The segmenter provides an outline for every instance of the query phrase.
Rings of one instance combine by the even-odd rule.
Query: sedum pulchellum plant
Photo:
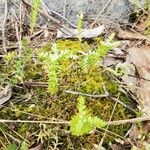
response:
[[[78,33],[77,37],[80,42],[82,41],[82,34],[83,20],[83,14],[82,12],[79,16],[77,25]]]
[[[30,30],[31,34],[32,34],[36,25],[37,20],[39,12],[39,11],[41,4],[41,0],[33,0],[32,3],[32,5],[30,17]]]
[[[118,42],[114,42],[113,39],[115,35],[116,34],[111,34],[109,38],[105,41],[101,41],[98,47],[94,50],[84,54],[83,59],[82,57],[81,62],[80,64],[84,71],[87,72],[89,71],[87,70],[89,70],[91,66],[95,65],[103,58],[107,55],[110,50],[118,46],[119,46],[120,43]]]
[[[92,116],[92,114],[90,114],[90,110],[86,108],[84,96],[83,98],[82,96],[78,98],[78,102],[77,106],[78,112],[73,116],[72,117],[70,123],[70,130],[73,135],[80,136],[84,134],[87,134],[95,128],[97,127],[98,128],[102,128],[106,126],[106,122],[105,121],[101,119],[96,116]]]
[[[50,92],[52,94],[56,94],[58,91],[59,83],[58,78],[58,74],[61,69],[61,62],[66,61],[64,60],[70,59],[68,58],[72,55],[71,54],[69,51],[65,50],[62,51],[58,49],[56,43],[54,43],[52,47],[52,50],[49,52],[43,52],[39,54],[39,57],[42,62],[43,65],[46,70],[48,78],[48,92]]]
[[[117,42],[113,42],[114,33],[104,42],[102,41],[98,47],[97,49],[84,53],[78,54],[78,52],[74,52],[66,49],[67,50],[62,50],[58,49],[56,43],[53,44],[52,49],[51,51],[47,52],[43,52],[39,54],[39,57],[47,73],[48,79],[48,92],[52,93],[50,94],[55,94],[58,92],[59,84],[59,75],[63,69],[63,62],[67,61],[70,59],[71,59],[70,63],[74,62],[76,61],[84,72],[87,73],[90,68],[91,67],[95,65],[104,57],[105,57],[110,50],[115,47],[118,46],[119,43]]]

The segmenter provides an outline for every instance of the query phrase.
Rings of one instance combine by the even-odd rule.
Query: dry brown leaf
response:
[[[150,46],[144,46],[140,48],[134,47],[132,47],[132,48],[128,50],[129,55],[128,58],[128,62],[133,63],[135,65],[140,78],[138,81],[138,83],[136,85],[139,87],[133,92],[135,92],[139,99],[138,100],[139,106],[141,107],[141,111],[145,114],[150,115]]]
[[[5,87],[0,93],[0,105],[4,104],[6,102],[11,98],[12,94],[12,89],[11,85],[9,85],[5,86]]]
[[[148,40],[146,41],[150,42],[150,38],[149,38],[145,36],[140,34],[141,33],[136,33],[128,31],[120,30],[117,36],[119,37],[117,38],[128,40]]]
[[[103,25],[92,29],[82,29],[81,33],[81,37],[84,38],[91,38],[99,36],[104,30],[104,26]],[[78,34],[78,29],[70,29],[66,30],[62,28],[60,29],[58,29],[57,34],[57,38],[77,38]],[[67,31],[69,30],[70,32]]]

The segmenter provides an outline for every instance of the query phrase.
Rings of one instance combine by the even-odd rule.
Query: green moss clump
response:
[[[62,50],[66,50],[66,49],[71,51],[74,52],[85,52],[91,50],[91,46],[85,41],[86,42],[81,42],[77,40],[57,40],[56,43],[58,47],[58,49]]]
[[[104,85],[110,95],[117,97],[121,95],[119,99],[128,104],[128,98],[122,94],[118,90],[118,86],[114,79],[111,78],[97,64],[92,67],[86,72],[80,67],[80,62],[77,58],[76,61],[69,59],[61,63],[62,68],[58,74],[59,84],[59,90],[56,94],[52,95],[47,92],[46,87],[35,87],[23,85],[23,90],[17,87],[13,88],[13,95],[10,101],[14,105],[6,104],[6,107],[1,108],[0,118],[6,119],[33,120],[46,120],[54,118],[58,120],[65,120],[69,121],[72,115],[74,115],[77,110],[76,108],[77,102],[77,95],[73,94],[66,93],[65,90],[69,90],[83,93],[88,94],[95,94],[100,95],[105,93]],[[58,145],[58,149],[69,149],[67,150],[75,149],[79,150],[83,148],[90,150],[93,148],[93,144],[98,144],[100,141],[104,131],[99,130],[90,134],[79,137],[75,137],[69,133],[69,125],[59,124],[51,124],[46,126],[46,131],[51,130],[51,132],[48,137],[43,139],[43,144],[46,149],[49,146],[53,147],[53,143],[50,141],[54,141],[54,134],[56,139],[57,137],[59,143],[64,143]],[[86,97],[86,106],[90,109],[92,114],[97,116],[106,121],[108,121],[111,115],[114,105],[114,101],[109,97],[100,98],[96,98]],[[34,81],[46,82],[48,78],[46,73],[39,60],[34,57],[29,59],[24,67],[25,77],[23,81],[33,80]],[[32,144],[38,142],[39,131],[41,131],[41,127],[37,124],[17,123],[16,122],[14,131],[15,131],[21,135]],[[81,42],[74,40],[56,40],[57,45],[60,50],[66,50],[72,51],[79,56],[83,52],[87,52],[92,50],[92,46],[86,42],[81,43]],[[1,76],[5,79],[2,81],[9,81],[15,69],[14,63],[15,59],[11,59],[8,66],[5,62],[0,64]],[[115,110],[112,120],[116,120],[127,119],[132,118],[133,114],[128,110],[119,104],[118,104]],[[110,126],[109,130],[124,137],[129,128],[129,124],[126,125]],[[31,53],[31,56],[38,56],[38,53],[42,51],[47,52],[51,51],[51,44],[46,44],[45,46]],[[108,141],[114,142],[115,136],[108,133],[104,143],[108,144]],[[8,141],[0,134],[0,139],[6,143]],[[10,133],[9,129],[5,127],[5,131]],[[17,85],[21,85],[17,81]],[[22,140],[19,136],[18,139]],[[12,133],[15,137],[14,133]]]

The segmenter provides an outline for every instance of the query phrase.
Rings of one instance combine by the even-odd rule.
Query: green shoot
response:
[[[39,11],[41,4],[41,0],[33,0],[31,11],[30,18],[30,30],[31,34],[32,34],[36,25],[37,20]]]
[[[83,19],[83,14],[81,13],[78,19],[77,30],[78,28],[78,35],[77,36],[80,42],[82,41],[82,33]]]
[[[97,63],[108,54],[109,51],[115,47],[119,46],[120,43],[118,42],[114,42],[113,39],[115,35],[116,34],[111,34],[109,38],[105,41],[101,41],[99,46],[98,47],[98,48],[93,51],[91,51],[85,54],[83,58],[82,60],[81,58],[81,62],[80,64],[82,68],[85,72],[88,72],[89,68]]]
[[[72,55],[69,51],[65,50],[67,51],[61,51],[58,49],[56,44],[53,44],[52,49],[52,51],[50,52],[45,53],[43,52],[39,54],[39,57],[40,59],[43,63],[43,65],[46,70],[48,77],[48,92],[52,94],[56,94],[57,93],[59,84],[58,83],[58,73],[61,69],[61,62],[62,62],[70,58]]]
[[[102,128],[106,126],[106,122],[96,116],[92,116],[90,113],[90,112],[86,107],[85,103],[85,99],[83,97],[79,97],[78,99],[78,103],[77,106],[78,112],[71,118],[70,125],[70,130],[73,135],[80,136],[84,134],[87,134],[95,128],[97,127],[98,128]]]

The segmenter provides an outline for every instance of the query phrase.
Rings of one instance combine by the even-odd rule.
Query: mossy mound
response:
[[[46,73],[42,66],[38,61],[33,55],[37,56],[37,53],[44,51],[46,52],[51,51],[51,44],[46,44],[43,48],[37,49],[32,53],[32,57],[27,58],[25,67],[23,71],[24,75],[22,79],[16,82],[17,86],[13,86],[13,94],[9,104],[8,102],[6,106],[1,108],[0,118],[14,120],[46,120],[50,119],[65,120],[69,121],[76,111],[77,99],[78,95],[67,93],[66,90],[75,91],[82,93],[94,94],[99,95],[104,94],[106,89],[109,94],[115,97],[119,97],[119,99],[125,103],[128,103],[128,98],[124,95],[118,91],[119,85],[115,82],[115,78],[108,76],[107,71],[104,70],[97,65],[94,66],[89,69],[88,72],[83,71],[79,65],[79,61],[74,62],[70,59],[66,61],[61,64],[63,69],[61,71],[58,75],[59,83],[59,89],[57,93],[52,95],[47,90],[45,86],[44,87],[39,83],[47,83],[48,78]],[[56,144],[58,149],[62,150],[66,149],[68,150],[75,149],[80,150],[83,148],[90,150],[92,149],[94,144],[98,144],[103,136],[104,131],[99,129],[92,133],[78,137],[72,135],[69,131],[69,126],[65,124],[46,124],[16,123],[9,123],[5,124],[1,124],[1,130],[0,139],[4,145],[10,144],[7,142],[19,144],[14,139],[6,135],[8,133],[20,141],[27,140],[29,145],[37,143],[42,142],[44,149],[47,148],[51,149]],[[114,107],[115,103],[110,97],[99,98],[85,97],[87,106],[91,111],[95,115],[106,121],[110,119],[111,114]],[[93,44],[88,44],[88,42],[81,43],[77,41],[65,40],[60,40],[56,42],[58,46],[62,51],[67,49],[76,53],[85,52],[92,49]],[[108,146],[108,142],[113,142],[118,135],[123,137],[130,127],[130,124],[123,125],[111,126],[110,125],[109,129],[112,133],[108,132],[104,142]],[[11,59],[7,66],[5,62],[1,63],[0,68],[2,73],[1,76],[1,80],[3,83],[10,82],[14,84],[12,80],[14,70],[13,67],[15,60]],[[117,104],[112,120],[116,120],[127,119],[131,118],[135,115],[123,106],[119,104]],[[33,81],[36,82],[36,87],[33,86]],[[31,81],[31,84],[27,85],[27,81]],[[4,136],[5,134],[7,138]]]

